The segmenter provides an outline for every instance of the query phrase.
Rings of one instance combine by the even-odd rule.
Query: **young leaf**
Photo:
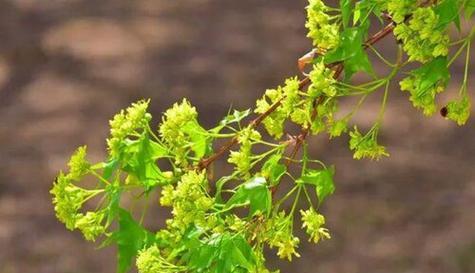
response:
[[[267,186],[266,179],[262,177],[255,177],[247,182],[241,185],[233,196],[229,200],[226,205],[226,208],[230,208],[234,206],[240,205],[249,204],[249,216],[253,216],[259,211],[266,214],[269,213],[271,206],[271,193]]]
[[[187,240],[185,244],[187,247],[187,252],[184,256],[184,258],[192,268],[198,272],[211,272],[215,273],[230,272],[250,272],[255,268],[256,258],[249,243],[240,235],[232,235],[228,233],[219,234],[215,234],[206,239],[199,239],[200,233],[196,233],[191,237],[187,236]]]
[[[161,182],[166,181],[161,171],[156,164],[156,160],[167,155],[167,150],[159,144],[149,139],[148,134],[143,134],[140,139],[128,142],[125,151],[125,155],[128,159],[127,164],[123,169],[137,178],[147,191],[156,186]]]
[[[271,186],[273,186],[277,185],[282,177],[285,173],[287,169],[285,165],[278,162],[281,160],[282,156],[279,154],[275,155],[274,155],[267,160],[264,164],[262,168],[262,175],[266,177],[269,181]]]
[[[106,188],[106,196],[108,205],[107,206],[107,223],[110,224],[116,219],[119,213],[120,207],[120,202],[122,191],[122,190],[117,184],[113,183]]]
[[[243,111],[234,110],[233,113],[227,116],[222,120],[220,121],[220,125],[224,125],[225,126],[234,123],[238,123],[243,119],[247,117],[252,112],[250,111],[252,110],[248,109]]]
[[[123,209],[119,209],[119,228],[111,236],[109,240],[115,242],[118,247],[118,256],[117,273],[123,273],[128,271],[132,265],[133,259],[136,255],[138,251],[144,247],[152,244],[154,240],[154,235],[146,230],[132,218],[129,212]]]
[[[211,138],[207,135],[207,131],[196,122],[189,122],[181,129],[191,138],[191,150],[195,153],[195,157],[200,158],[206,155],[212,150],[211,143]]]
[[[343,24],[344,28],[348,27],[349,22],[350,20],[352,8],[352,1],[350,0],[340,0],[340,6],[342,17]]]
[[[450,73],[448,69],[447,61],[447,57],[439,57],[432,60],[432,61],[413,71],[411,74],[417,75],[422,81],[420,82],[418,90],[421,90],[418,92],[423,92],[428,89],[440,82],[447,84],[450,77]]]
[[[467,0],[465,4],[465,16],[467,19],[471,19],[470,18],[475,11],[475,0]]]
[[[443,1],[434,8],[435,13],[439,16],[439,20],[438,27],[441,28],[446,28],[453,21],[457,28],[460,32],[461,25],[460,27],[460,16],[459,18],[460,1],[458,0],[446,0],[444,1]]]
[[[108,180],[112,175],[117,168],[119,164],[119,160],[115,159],[110,159],[110,160],[104,163],[103,168],[103,175],[102,175],[105,180]]]
[[[362,24],[367,24],[369,21],[369,17],[372,12],[374,12],[377,16],[381,16],[377,13],[375,11],[378,5],[375,0],[361,0],[356,3],[353,14],[353,24],[356,25],[359,21],[361,25]]]
[[[345,80],[349,80],[353,74],[359,71],[365,72],[373,76],[374,71],[367,55],[362,46],[367,29],[364,25],[359,27],[346,28],[341,34],[339,47],[333,51],[328,53],[324,58],[326,64],[344,61]]]
[[[246,269],[247,272],[250,272],[254,269],[255,259],[251,246],[249,244],[242,235],[234,236],[228,234],[224,234],[222,239],[220,243],[220,250],[219,259],[217,263],[216,272],[236,272],[236,269]]]
[[[320,204],[330,195],[334,192],[335,188],[333,179],[334,173],[334,167],[330,167],[332,168],[327,168],[319,170],[309,169],[305,171],[304,175],[300,178],[298,182],[307,184],[315,186],[318,199]]]

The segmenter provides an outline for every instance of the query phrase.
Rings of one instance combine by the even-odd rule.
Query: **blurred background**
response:
[[[88,144],[91,161],[100,160],[105,156],[105,139],[108,134],[108,120],[120,109],[141,98],[152,98],[151,108],[155,123],[172,103],[186,96],[199,109],[201,122],[206,126],[216,124],[231,106],[240,109],[250,108],[265,89],[282,83],[283,78],[297,74],[296,60],[311,48],[311,43],[305,38],[304,15],[305,0],[179,0],[138,0],[134,1],[116,0],[91,1],[79,0],[0,0],[0,273],[98,273],[115,271],[115,249],[96,250],[97,245],[86,243],[78,232],[69,232],[55,218],[49,190],[58,171],[63,168],[76,146]],[[282,272],[374,273],[379,272],[439,272],[466,273],[475,271],[475,118],[462,128],[438,115],[427,119],[411,106],[407,96],[395,86],[391,89],[390,100],[380,141],[388,147],[391,157],[377,162],[353,160],[345,136],[330,142],[326,136],[311,139],[311,155],[337,167],[336,181],[337,191],[322,208],[334,239],[316,245],[303,243],[300,249],[301,257],[292,263],[276,261],[274,251],[269,254],[270,265],[282,267]],[[376,93],[354,121],[363,128],[368,128],[379,111],[380,97]],[[448,91],[441,98],[441,105],[457,94],[464,62],[455,64],[453,79]],[[393,37],[389,35],[378,48],[392,56]],[[474,83],[475,77],[472,72],[469,79]]]

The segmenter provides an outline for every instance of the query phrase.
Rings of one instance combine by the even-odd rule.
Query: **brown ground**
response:
[[[152,98],[152,109],[156,117],[175,101],[187,96],[200,110],[203,124],[210,125],[219,120],[231,104],[241,109],[250,107],[266,88],[280,84],[283,78],[296,73],[295,60],[310,47],[303,26],[303,0],[259,1],[244,0],[116,1],[54,0],[1,0],[0,5],[0,273],[85,273],[114,271],[114,250],[96,250],[76,233],[68,232],[54,217],[48,192],[54,177],[75,147],[86,144],[90,147],[92,160],[104,156],[104,139],[107,135],[107,121],[117,111],[138,98]],[[410,106],[406,95],[394,87],[381,141],[387,145],[392,157],[378,162],[354,161],[346,147],[346,137],[329,143],[325,138],[312,139],[313,155],[337,166],[337,192],[324,207],[334,238],[317,246],[304,244],[301,249],[302,257],[293,263],[270,261],[283,267],[282,272],[322,272],[341,273],[396,272],[467,273],[475,271],[475,120],[462,129],[439,117],[425,118]],[[356,121],[362,126],[368,126],[378,110],[378,97],[369,102]],[[456,75],[448,95],[454,95],[461,76]],[[461,71],[463,64],[457,64],[456,70]]]

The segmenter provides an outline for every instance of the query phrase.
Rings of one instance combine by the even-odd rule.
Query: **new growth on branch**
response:
[[[468,81],[471,45],[475,32],[475,28],[462,27],[462,21],[473,22],[475,0],[420,1],[416,0],[339,0],[339,7],[331,7],[321,0],[308,0],[306,25],[313,47],[298,63],[301,70],[311,70],[300,80],[298,76],[288,77],[280,87],[267,90],[256,103],[254,110],[231,110],[214,128],[205,128],[199,123],[197,110],[185,98],[165,112],[158,127],[151,125],[152,117],[147,111],[150,101],[142,100],[119,112],[110,122],[110,136],[107,140],[107,158],[102,162],[92,163],[87,160],[87,146],[79,147],[68,163],[69,171],[59,173],[51,191],[57,218],[70,230],[79,230],[89,242],[101,239],[101,246],[117,245],[118,273],[127,272],[135,263],[140,273],[211,272],[221,273],[242,272],[263,273],[280,271],[267,268],[264,248],[271,247],[279,258],[289,260],[299,256],[298,247],[301,241],[294,229],[299,222],[307,235],[304,239],[318,243],[331,237],[320,209],[326,199],[335,192],[334,166],[328,166],[308,153],[307,138],[313,135],[327,134],[330,139],[346,135],[355,159],[367,158],[377,160],[390,154],[378,141],[378,136],[391,92],[397,92],[390,84],[399,80],[400,89],[406,92],[412,105],[428,117],[438,112],[445,118],[464,126],[470,116],[471,102]],[[364,106],[366,98],[377,93],[382,93],[381,107],[370,130],[362,130],[352,123],[353,116]],[[171,216],[161,230],[150,230],[143,226],[149,204],[156,204],[156,200],[150,200],[153,192],[160,192],[159,204],[171,209]],[[437,95],[446,90],[452,66],[459,57],[466,60],[459,92],[452,94],[453,100],[446,105],[437,105]],[[391,35],[397,48],[396,57],[391,61],[376,49],[377,42]],[[222,158],[234,167],[232,172],[220,177],[213,177],[212,164]],[[357,97],[357,103],[348,111],[339,109],[339,102],[346,97]],[[388,66],[389,74],[381,75],[372,68],[375,62]],[[357,73],[365,73],[370,80],[356,85],[352,78]],[[131,197],[142,205],[128,207],[121,201]],[[88,189],[83,182],[86,177],[95,178],[95,185]],[[370,26],[379,25],[380,31],[370,34]],[[301,128],[296,132],[291,131],[290,122]]]

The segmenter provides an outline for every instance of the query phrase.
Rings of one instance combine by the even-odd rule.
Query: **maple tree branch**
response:
[[[238,138],[235,136],[220,147],[215,153],[208,157],[203,159],[198,163],[197,168],[199,170],[207,169],[211,164],[222,156],[234,146],[238,143]],[[370,37],[363,45],[364,49],[366,49],[370,46],[378,42],[392,32],[395,26],[395,22],[391,22],[381,30]],[[283,97],[276,102],[265,112],[258,116],[249,123],[248,127],[255,128],[261,124],[263,120],[273,113],[281,105],[282,101],[285,97]],[[309,128],[304,128],[297,137],[297,141],[291,154],[291,158],[287,161],[286,165],[289,165],[298,152],[309,132]],[[343,70],[343,64],[340,62],[329,65],[333,67],[336,67],[334,77],[338,78]],[[309,76],[307,76],[299,82],[299,89],[306,87],[310,82]],[[321,102],[319,98],[315,104],[315,108]],[[311,117],[316,118],[316,110]]]

